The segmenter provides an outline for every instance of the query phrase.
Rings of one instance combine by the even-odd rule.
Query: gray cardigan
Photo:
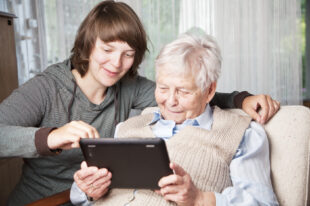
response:
[[[95,127],[99,132],[101,137],[113,137],[114,131],[114,120],[115,114],[114,95],[117,87],[119,88],[118,97],[119,106],[117,116],[119,122],[123,121],[127,119],[132,108],[137,109],[143,109],[150,106],[155,106],[154,92],[155,86],[154,82],[140,76],[134,78],[130,78],[126,76],[115,86],[108,88],[106,96],[104,100],[100,105],[96,105],[90,102],[78,86],[74,89],[76,84],[73,76],[71,72],[71,64],[69,60],[48,67],[45,71],[31,79],[17,89],[6,99],[0,105],[0,157],[23,157],[25,163],[23,167],[23,174],[21,179],[10,198],[10,205],[23,205],[46,196],[51,195],[69,188],[73,181],[73,175],[75,171],[79,169],[83,157],[80,149],[66,150],[57,155],[48,150],[46,137],[51,129],[60,127],[72,120],[81,120]],[[224,107],[235,107],[236,102],[241,101],[246,96],[242,93],[235,92],[230,94],[218,94],[215,98],[217,105]]]

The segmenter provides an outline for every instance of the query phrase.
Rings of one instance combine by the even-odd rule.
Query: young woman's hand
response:
[[[108,192],[108,188],[111,183],[112,174],[106,169],[105,168],[99,169],[96,167],[88,167],[85,161],[83,161],[81,165],[81,169],[77,171],[74,175],[74,179],[77,185],[87,196],[91,197],[95,200],[96,200],[103,196]]]
[[[280,103],[278,101],[274,100],[268,95],[257,95],[253,96],[249,96],[245,98],[242,104],[242,109],[248,114],[257,122],[263,124],[267,123],[270,118],[278,111],[280,107]],[[258,111],[261,109],[261,112]]]
[[[47,140],[48,147],[51,149],[68,149],[75,148],[79,147],[79,142],[80,138],[99,138],[99,134],[97,130],[95,128],[88,124],[82,121],[70,121],[72,122],[68,123],[61,127],[53,130],[49,133]]]

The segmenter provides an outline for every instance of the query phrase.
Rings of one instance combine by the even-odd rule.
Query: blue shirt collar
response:
[[[158,110],[154,112],[154,116],[150,124],[150,125],[154,125],[152,127],[152,131],[153,131],[156,137],[166,138],[170,138],[172,136],[177,133],[185,127],[188,126],[194,126],[208,130],[210,130],[212,126],[213,120],[213,113],[211,108],[208,103],[203,113],[197,117],[193,119],[189,119],[185,120],[182,124],[177,124],[172,120],[164,120],[161,115],[160,111]]]

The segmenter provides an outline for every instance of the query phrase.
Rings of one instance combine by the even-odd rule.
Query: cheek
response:
[[[99,52],[94,52],[90,57],[90,62],[93,63],[102,64],[106,62],[108,58],[108,56],[104,54],[102,54]]]
[[[155,91],[155,98],[158,105],[162,104],[166,101],[163,99],[165,99],[164,95],[159,92],[156,90]]]
[[[104,65],[108,60],[106,56],[102,55],[94,55],[90,60],[90,64],[94,66],[95,67],[101,67],[101,65]]]
[[[196,111],[200,111],[203,106],[203,104],[199,98],[199,100],[195,99],[193,99],[187,98],[189,99],[185,99],[181,102],[180,103],[184,109],[185,109],[191,113],[196,113]]]
[[[160,97],[158,93],[157,89],[155,89],[155,93],[154,93],[156,101],[159,105],[160,102]]]
[[[132,66],[134,62],[134,59],[127,59],[129,60],[124,60],[123,65],[124,71],[126,71],[126,72],[131,69]]]

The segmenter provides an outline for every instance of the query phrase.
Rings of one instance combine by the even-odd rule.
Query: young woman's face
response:
[[[113,85],[125,75],[132,66],[134,61],[135,55],[135,50],[130,47],[126,42],[118,41],[108,42],[104,42],[98,38],[97,39],[95,45],[90,55],[89,62],[89,69],[85,76],[89,76],[92,81],[96,81],[100,86],[109,87]]]

